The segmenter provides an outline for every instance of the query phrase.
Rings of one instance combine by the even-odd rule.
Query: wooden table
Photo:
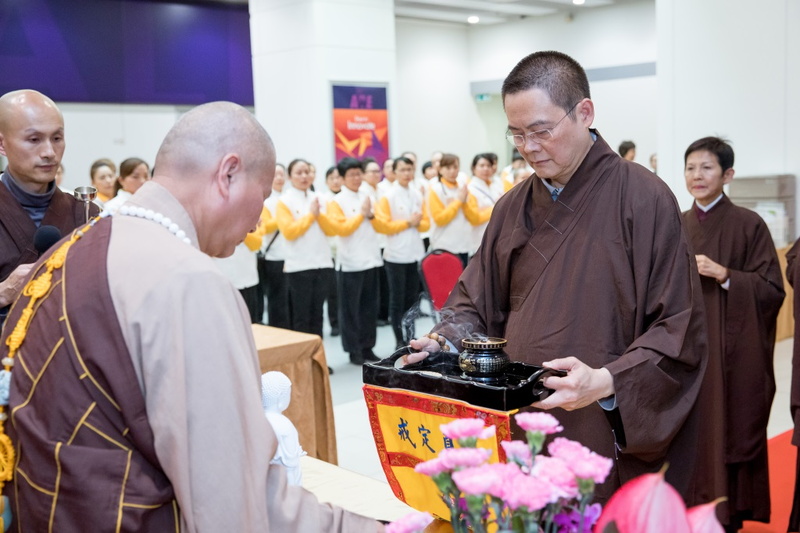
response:
[[[331,391],[326,359],[322,339],[318,336],[266,326],[253,324],[252,328],[262,373],[269,371],[281,371],[293,382],[290,407],[283,413],[294,423],[298,431],[300,443],[308,455],[333,464],[337,464],[337,452]]]
[[[786,268],[787,264],[786,255],[791,246],[786,247],[777,249],[777,252],[783,277],[785,294],[786,292],[786,297],[778,315],[776,333],[776,341],[778,341],[793,337],[794,333],[793,300],[793,290],[786,278]]]

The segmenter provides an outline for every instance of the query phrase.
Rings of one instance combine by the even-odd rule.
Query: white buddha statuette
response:
[[[287,473],[287,480],[290,485],[301,485],[302,475],[299,459],[307,453],[300,447],[298,431],[293,424],[283,413],[290,403],[292,383],[285,374],[275,371],[270,371],[262,375],[262,405],[267,419],[270,423],[277,438],[278,446],[275,454],[270,463],[285,466]]]

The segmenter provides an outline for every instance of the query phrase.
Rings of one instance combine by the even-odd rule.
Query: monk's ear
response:
[[[224,155],[220,161],[214,176],[214,185],[222,197],[227,199],[230,195],[232,185],[237,176],[236,176],[242,169],[241,160],[238,154],[232,153]]]
[[[729,184],[732,180],[734,176],[734,169],[732,168],[728,168],[723,174],[723,184]]]
[[[576,105],[576,117],[579,122],[586,127],[591,127],[592,123],[593,123],[595,114],[594,107],[592,100],[588,98],[585,98]]]
[[[0,133],[0,154],[7,157],[5,146],[5,141],[4,137],[2,133]]]

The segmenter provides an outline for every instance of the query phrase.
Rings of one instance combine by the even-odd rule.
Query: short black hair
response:
[[[392,171],[396,171],[398,163],[402,162],[409,165],[414,166],[414,164],[412,160],[406,157],[402,156],[396,158],[393,160]]]
[[[540,51],[529,55],[522,59],[512,70],[504,81],[501,90],[503,102],[508,94],[512,94],[535,88],[540,89],[547,93],[553,103],[569,113],[570,117],[574,118],[574,106],[584,98],[591,98],[588,79],[584,69],[580,64],[568,55],[555,51]]]
[[[344,178],[347,171],[356,168],[363,171],[363,167],[361,162],[357,159],[353,157],[345,157],[340,160],[335,168],[337,169],[340,176]]]
[[[485,159],[491,166],[492,162],[490,157],[488,153],[480,153],[476,155],[475,155],[472,161],[472,163],[471,168],[473,172],[475,168],[481,159]]]
[[[716,156],[722,169],[723,173],[734,166],[734,152],[732,147],[728,141],[719,137],[709,136],[697,140],[690,144],[685,153],[684,158],[684,166],[690,154],[697,151],[708,151]]]
[[[636,146],[631,140],[627,140],[622,142],[619,146],[618,152],[623,159],[630,150],[635,150]]]
[[[431,161],[426,161],[422,166],[422,173],[424,174],[427,169],[433,167],[433,165]]]
[[[302,163],[309,164],[306,160],[297,158],[291,161],[288,166],[287,171],[287,173],[290,177],[294,167],[298,164]]]

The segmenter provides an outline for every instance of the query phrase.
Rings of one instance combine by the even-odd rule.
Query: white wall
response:
[[[659,164],[674,181],[683,208],[689,207],[691,200],[683,185],[683,152],[692,141],[707,135],[722,135],[732,142],[736,154],[735,167],[737,176],[789,173],[800,175],[800,135],[796,126],[800,120],[800,108],[797,97],[800,87],[800,42],[796,30],[800,22],[800,5],[794,0],[779,0],[759,4],[756,10],[752,4],[739,0],[724,3],[675,0],[668,2],[658,2],[659,66],[658,79],[659,97]]]
[[[145,160],[152,168],[159,145],[175,121],[185,109],[176,106],[104,104],[57,103],[64,116],[66,147],[63,163],[65,167],[65,177],[62,186],[68,189],[90,184],[89,170],[92,163],[99,158],[109,158],[117,164],[129,157],[138,157]]]
[[[627,3],[617,6],[586,9],[575,8],[572,20],[562,15],[531,17],[501,25],[471,26],[469,32],[470,80],[503,79],[521,58],[538,50],[558,50],[575,58],[587,69],[610,66],[650,62],[656,60],[655,8],[653,0]]]
[[[251,38],[256,115],[273,137],[279,160],[285,164],[295,158],[305,158],[317,166],[317,184],[324,184],[324,169],[334,164],[332,84],[378,84],[388,86],[390,146],[396,150],[399,117],[395,84],[395,45],[393,0],[250,0]]]
[[[470,92],[469,64],[467,27],[460,25],[399,19],[396,23],[397,91],[396,107],[390,110],[390,120],[397,120],[399,127],[396,139],[392,144],[392,154],[397,155],[406,150],[415,151],[420,163],[428,160],[434,151],[452,152],[460,157],[462,169],[468,173],[472,157],[477,153],[487,151],[487,133]]]
[[[651,0],[615,6],[582,10],[575,8],[573,17],[558,15],[543,17],[533,17],[501,25],[473,26],[468,29],[469,71],[470,81],[503,80],[518,61],[530,53],[540,50],[557,50],[572,56],[587,70],[600,68],[651,63],[656,60],[655,6]],[[591,82],[591,88],[596,110],[595,125],[612,148],[616,149],[622,140],[633,140],[637,146],[637,162],[647,166],[650,154],[656,151],[656,76],[646,76]],[[489,136],[502,138],[506,128],[503,124],[502,131],[490,131]],[[494,108],[494,112],[502,113],[502,103]],[[497,124],[498,120],[489,119],[487,123]]]

